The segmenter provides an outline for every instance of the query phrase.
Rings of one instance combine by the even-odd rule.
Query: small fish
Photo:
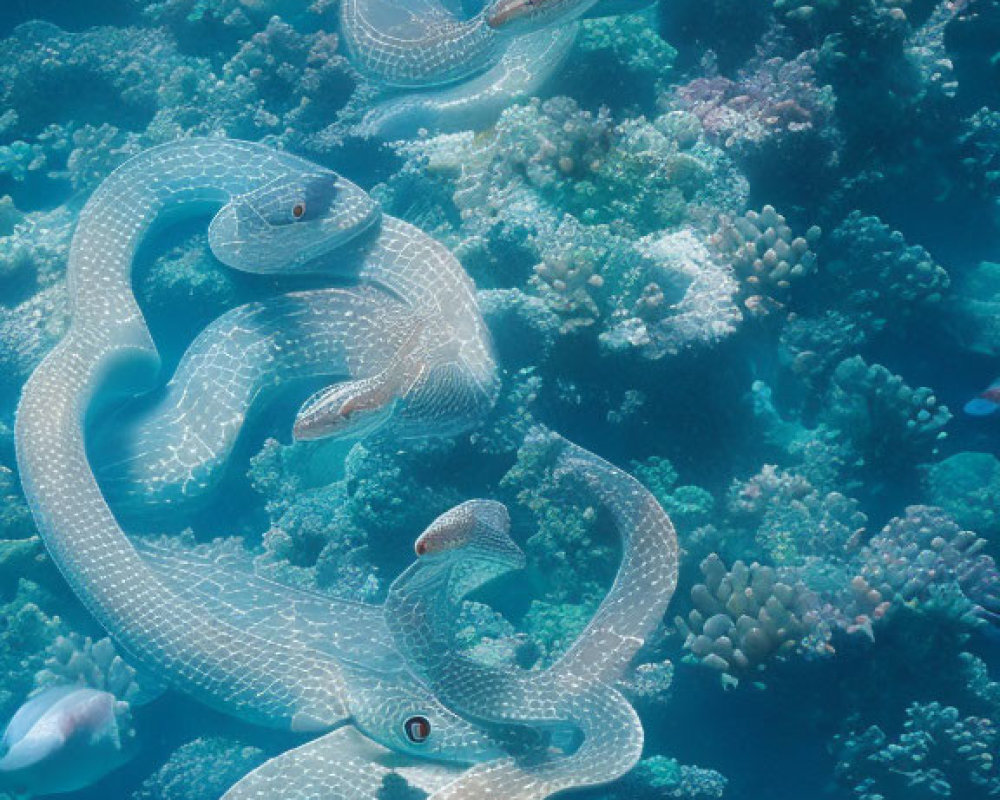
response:
[[[965,404],[964,409],[964,413],[974,416],[985,416],[995,413],[1000,407],[1000,377],[991,383],[987,389]]]
[[[60,686],[47,689],[24,703],[7,725],[0,743],[0,790],[11,792],[18,798],[68,792],[89,786],[128,760],[133,753],[133,737],[128,715],[128,706],[107,692],[76,686]]]

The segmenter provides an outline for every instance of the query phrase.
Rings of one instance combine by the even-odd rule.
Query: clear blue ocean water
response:
[[[387,220],[402,220],[474,285],[472,315],[495,362],[496,397],[457,429],[428,436],[367,415],[373,406],[398,421],[415,407],[382,371],[341,435],[296,442],[291,426],[306,399],[329,384],[332,367],[290,368],[237,411],[233,441],[199,489],[179,489],[151,452],[150,491],[116,469],[153,416],[181,429],[222,399],[237,367],[208,365],[184,394],[193,411],[176,414],[168,383],[235,308],[273,305],[290,292],[358,289],[357,267],[304,275],[250,274],[224,265],[207,228],[222,202],[214,196],[181,219],[165,211],[127,260],[127,277],[162,361],[152,382],[101,383],[81,420],[88,463],[123,535],[249,570],[261,580],[311,596],[380,606],[414,556],[414,540],[443,512],[473,497],[503,502],[525,563],[439,608],[451,651],[501,671],[546,671],[582,636],[644,528],[615,516],[625,484],[602,498],[559,473],[557,434],[635,478],[677,530],[677,591],[631,662],[606,680],[635,708],[646,736],[640,761],[627,775],[565,796],[755,800],[972,800],[1000,795],[1000,203],[1000,1],[988,0],[667,0],[599,4],[535,33],[509,32],[462,75],[399,86],[365,61],[337,0],[5,0],[0,7],[0,727],[37,694],[65,685],[108,693],[116,704],[106,717],[51,716],[58,737],[40,738],[26,765],[10,758],[27,729],[13,725],[0,747],[0,800],[60,792],[74,800],[216,800],[256,767],[315,737],[214,702],[93,615],[93,602],[66,578],[75,536],[57,524],[82,496],[47,506],[45,486],[24,490],[24,454],[36,440],[15,434],[15,413],[27,380],[70,330],[87,290],[66,281],[73,237],[90,224],[80,211],[111,174],[151,148],[198,137],[253,142],[335,172],[369,194]],[[401,20],[439,14],[461,26],[490,11],[473,0],[382,0]],[[335,211],[344,191],[242,218],[241,241],[260,219],[268,230]],[[416,314],[415,335],[378,331],[389,373],[436,319]],[[295,797],[414,798],[426,794],[394,775],[372,793],[341,789]],[[104,213],[133,220],[144,189],[104,197]],[[663,587],[626,574],[637,609]],[[335,266],[365,261],[357,242],[323,255]],[[212,591],[181,590],[213,625]],[[429,281],[423,251],[410,242],[412,280]],[[269,372],[253,346],[236,344],[233,358]],[[500,82],[521,47],[523,82]],[[93,255],[99,275],[114,249],[101,244]],[[198,435],[209,441],[224,422],[212,416]],[[385,290],[385,302],[407,304],[407,293]],[[516,730],[549,737],[550,727],[529,724]]]

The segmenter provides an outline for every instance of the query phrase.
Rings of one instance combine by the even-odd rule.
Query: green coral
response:
[[[649,489],[664,508],[677,528],[683,533],[687,533],[711,522],[715,509],[715,499],[706,489],[693,485],[676,485],[679,477],[673,465],[666,459],[654,456],[643,462],[633,462],[632,473]]]

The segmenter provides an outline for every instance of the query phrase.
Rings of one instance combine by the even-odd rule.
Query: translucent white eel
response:
[[[340,14],[340,28],[353,63],[370,80],[397,93],[378,103],[353,130],[356,135],[388,139],[406,137],[421,129],[444,131],[484,127],[514,101],[536,94],[552,74],[563,64],[571,49],[579,27],[575,21],[584,16],[608,16],[631,12],[649,5],[652,0],[491,0],[476,14],[465,18],[440,0],[342,0]]]
[[[611,465],[568,445],[559,470],[582,477],[614,517],[625,544],[623,564],[613,588],[583,635],[554,667],[539,674],[487,670],[456,655],[440,663],[402,634],[393,617],[395,608],[351,604],[273,584],[227,564],[130,542],[107,506],[88,462],[84,433],[87,414],[113,390],[134,394],[149,386],[158,366],[156,351],[130,289],[130,268],[138,242],[160,212],[209,202],[222,206],[209,228],[213,252],[229,266],[261,272],[306,271],[328,263],[345,245],[357,248],[349,263],[360,285],[323,296],[332,311],[371,316],[356,329],[333,322],[335,335],[368,330],[376,319],[405,324],[370,357],[380,366],[363,375],[346,363],[337,372],[351,379],[309,402],[298,419],[306,434],[335,432],[389,403],[395,415],[449,427],[449,413],[467,421],[468,405],[447,400],[464,381],[479,404],[493,402],[478,366],[492,379],[492,357],[473,299],[470,311],[407,259],[417,256],[389,227],[389,248],[407,268],[380,270],[367,255],[380,252],[379,211],[360,189],[325,169],[257,145],[223,140],[197,140],[158,147],[131,160],[102,184],[84,208],[71,251],[69,273],[74,316],[69,332],[26,383],[16,420],[18,461],[28,501],[53,559],[81,600],[133,658],[167,682],[204,702],[259,724],[328,733],[267,763],[230,789],[225,800],[265,797],[275,800],[375,800],[384,778],[393,772],[434,793],[435,800],[480,798],[494,793],[522,800],[612,779],[632,766],[641,748],[642,729],[631,707],[611,686],[664,610],[676,580],[676,542],[668,519],[649,493]],[[189,392],[217,392],[212,382],[229,374],[210,359],[186,384]],[[526,762],[521,745],[542,731],[565,753],[534,750]],[[218,352],[244,362],[257,354],[223,335]],[[277,321],[320,299],[305,293],[288,299]],[[432,329],[456,340],[442,351],[425,348],[423,336]],[[429,617],[412,628],[437,635],[441,621]],[[579,749],[565,748],[567,730],[583,734]],[[471,312],[477,323],[436,327],[453,314],[465,322]],[[440,523],[426,540],[440,550]],[[241,420],[249,394],[233,406]],[[465,563],[482,557],[467,550]]]
[[[211,705],[258,723],[306,731],[325,730],[350,717],[363,720],[368,710],[352,706],[351,678],[337,659],[293,640],[269,641],[204,612],[204,608],[162,582],[130,543],[106,503],[88,461],[84,433],[87,414],[114,390],[134,394],[149,386],[159,366],[156,350],[130,288],[131,263],[140,239],[161,212],[177,212],[211,203],[221,207],[209,228],[213,252],[229,266],[250,271],[279,273],[311,270],[365,233],[387,241],[405,263],[407,239],[375,231],[381,220],[377,207],[362,190],[334,173],[297,158],[258,145],[227,140],[191,140],[154,148],[125,163],[99,187],[82,211],[71,249],[68,278],[72,307],[71,329],[26,382],[17,412],[15,432],[19,469],[27,498],[47,548],[73,591],[130,656],[171,684]],[[449,315],[474,309],[474,325],[456,329],[446,360],[406,372],[417,380],[390,380],[373,401],[368,383],[307,405],[307,431],[337,426],[352,415],[351,402],[361,396],[366,413],[382,400],[409,403],[434,413],[454,409],[446,395],[470,360],[456,355],[469,346],[492,362],[487,341],[472,342],[484,330],[465,277],[459,291],[469,293],[468,304],[448,295],[444,275],[421,275],[416,271],[376,274],[404,303],[412,292],[426,300],[421,307]],[[380,684],[380,690],[405,697],[412,689],[421,707],[440,707],[406,675]],[[463,732],[455,748],[464,755],[476,733],[456,719]],[[371,365],[372,376],[379,376],[393,363],[384,359]],[[369,644],[378,650],[378,634],[372,631]],[[481,375],[469,375],[472,386],[480,386]],[[431,380],[440,366],[443,383]],[[446,735],[440,740],[446,754],[450,746]],[[362,272],[378,269],[366,260]]]

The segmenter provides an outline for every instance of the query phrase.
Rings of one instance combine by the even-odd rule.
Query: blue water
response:
[[[76,215],[111,170],[147,147],[195,135],[255,140],[337,170],[370,192],[384,207],[450,247],[475,282],[502,376],[501,400],[477,429],[448,439],[291,443],[290,420],[314,385],[295,385],[250,419],[221,482],[204,504],[169,514],[126,514],[128,532],[164,534],[189,543],[238,536],[267,576],[303,588],[375,603],[412,559],[412,542],[439,513],[470,497],[506,502],[529,565],[468,598],[458,635],[461,646],[525,666],[546,666],[574,639],[614,578],[620,547],[606,516],[554,481],[530,447],[531,434],[549,428],[640,478],[675,522],[682,550],[679,585],[663,622],[636,659],[662,676],[653,688],[628,673],[623,690],[638,709],[647,736],[642,760],[632,774],[580,796],[754,800],[984,798],[1000,795],[1000,664],[1000,417],[962,413],[1000,374],[1000,6],[999,0],[838,0],[813,6],[797,0],[662,0],[636,15],[584,20],[572,52],[533,98],[514,98],[501,116],[383,143],[354,127],[381,98],[377,86],[358,72],[339,38],[336,0],[94,0],[86,3],[7,1],[0,8],[0,722],[9,719],[35,688],[59,636],[105,637],[46,556],[19,484],[12,427],[20,388],[67,327],[66,261]],[[258,763],[308,739],[240,723],[173,690],[131,709],[137,751],[125,765],[65,796],[79,800],[214,800]],[[286,290],[280,281],[231,272],[214,259],[204,236],[207,217],[155,230],[135,257],[133,285],[170,374],[197,333],[227,309]],[[129,426],[128,404],[87,421],[96,462],[108,427]],[[56,681],[102,682],[93,670],[56,671]]]

